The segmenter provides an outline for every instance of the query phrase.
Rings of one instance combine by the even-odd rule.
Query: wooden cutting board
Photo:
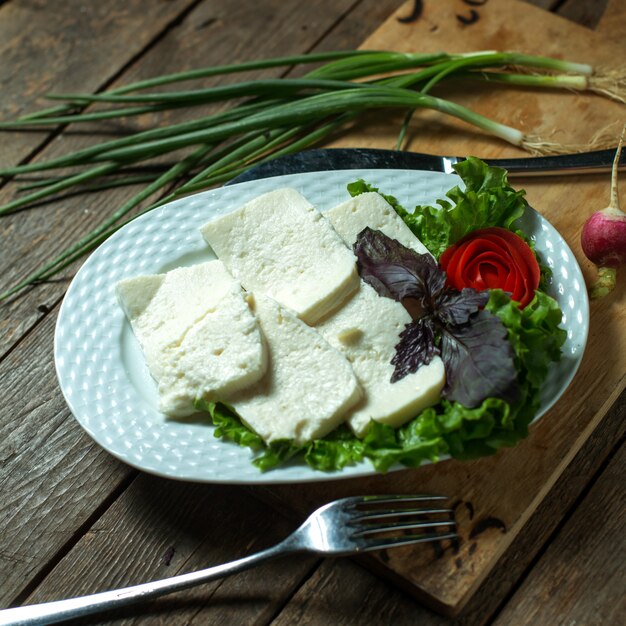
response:
[[[500,451],[497,455],[473,462],[448,461],[435,465],[364,479],[265,489],[263,494],[283,510],[291,510],[300,517],[322,502],[349,494],[423,492],[448,494],[455,506],[461,538],[458,546],[417,546],[397,549],[370,559],[369,563],[432,607],[447,615],[457,615],[489,574],[586,441],[599,426],[607,412],[626,384],[626,272],[621,273],[615,294],[591,305],[591,331],[583,363],[574,381],[557,405],[532,428],[529,438],[514,448]],[[625,55],[626,43],[607,41],[605,37],[528,4],[512,0],[490,0],[479,6],[470,6],[461,0],[424,0],[420,19],[408,24],[397,19],[411,14],[414,3],[409,1],[363,44],[363,48],[408,51],[467,51],[483,49],[503,49],[549,55],[611,67]],[[446,88],[446,96],[496,120],[563,143],[585,143],[596,132],[608,126],[617,136],[626,117],[626,106],[595,96],[502,88],[485,89],[460,83]],[[587,214],[608,204],[608,175],[583,177],[516,180],[516,185],[527,188],[529,203],[553,223],[570,244],[588,280],[595,271],[580,252],[579,233]],[[461,123],[431,112],[418,112],[411,126],[409,149],[440,154],[490,156],[511,156],[523,153]],[[395,126],[386,118],[376,117],[335,141],[334,146],[393,148],[402,115]],[[471,25],[462,24],[457,15],[467,16],[473,8],[480,18]]]

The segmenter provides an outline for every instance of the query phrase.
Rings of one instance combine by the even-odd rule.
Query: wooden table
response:
[[[51,339],[67,279],[39,286],[0,307],[0,381],[3,397],[0,413],[0,607],[57,599],[166,576],[235,558],[273,543],[293,529],[295,522],[267,491],[174,482],[143,474],[121,464],[94,444],[73,419],[56,384]],[[93,90],[183,68],[304,52],[356,47],[403,3],[399,0],[321,0],[299,1],[259,0],[227,3],[211,0],[107,0],[99,3],[8,0],[0,4],[0,115],[5,120],[38,107],[37,97],[51,89],[59,91]],[[558,480],[547,488],[539,504],[470,598],[455,624],[626,624],[624,596],[624,372],[584,442],[566,459]],[[449,622],[401,589],[401,580],[380,577],[353,560],[324,560],[312,556],[282,561],[90,623],[305,624],[439,624]],[[73,241],[133,191],[128,189],[60,202],[1,220],[2,288],[27,274],[39,261]],[[626,14],[622,2],[532,0],[532,4],[620,41]],[[3,133],[0,160],[2,166],[51,156],[88,141],[80,134]],[[14,187],[9,183],[0,190],[2,202],[13,196]],[[410,15],[412,4],[407,2],[400,17]],[[458,0],[459,11],[471,10]]]

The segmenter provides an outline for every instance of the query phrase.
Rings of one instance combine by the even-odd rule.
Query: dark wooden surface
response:
[[[52,355],[52,338],[59,304],[69,281],[59,280],[34,289],[0,307],[0,593],[0,607],[60,598],[173,574],[234,558],[269,545],[296,525],[253,490],[178,483],[144,475],[121,464],[93,444],[72,419],[57,387]],[[45,90],[94,90],[188,67],[307,51],[356,47],[402,4],[399,0],[280,1],[156,0],[152,2],[105,0],[99,3],[10,0],[0,5],[0,112],[5,119],[36,108]],[[462,624],[626,624],[624,601],[623,478],[624,394],[606,399],[611,408],[458,619]],[[311,557],[279,562],[92,623],[183,624],[440,624],[450,622],[425,608],[397,586],[349,560],[322,560]],[[0,290],[93,227],[104,213],[133,193],[126,188],[91,197],[88,207],[78,196],[0,220],[2,272]],[[2,133],[0,165],[47,158],[92,141],[83,134]],[[622,33],[623,3],[587,0],[532,0],[534,4],[617,39]],[[0,190],[0,200],[13,197],[14,189],[9,183]]]

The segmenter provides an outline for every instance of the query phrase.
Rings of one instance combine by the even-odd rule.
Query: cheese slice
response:
[[[325,341],[318,332],[305,324],[288,310],[269,298],[258,296],[255,300],[254,308],[269,349],[269,364],[267,373],[257,384],[224,400],[232,406],[245,423],[268,442],[284,439],[294,440],[298,444],[326,435],[344,421],[345,413],[360,400],[362,393],[348,360]]]
[[[342,308],[318,324],[316,328],[329,343],[347,357],[365,394],[363,400],[347,415],[347,421],[357,436],[365,436],[371,419],[397,428],[414,417],[423,409],[438,402],[445,380],[443,362],[436,356],[430,363],[396,382],[390,382],[394,369],[390,362],[395,352],[395,346],[399,341],[399,334],[411,320],[410,316],[401,304],[391,299],[379,296],[368,284],[362,283],[360,288]]]
[[[350,247],[357,240],[357,236],[364,228],[369,227],[374,230],[379,230],[389,237],[395,239],[405,246],[421,254],[428,253],[427,249],[415,235],[387,201],[379,194],[375,192],[367,192],[359,195],[325,212],[324,214],[338,233]]]
[[[391,384],[391,378],[394,368],[390,363],[401,332],[412,318],[401,304],[389,298],[379,296],[373,288],[362,281],[359,289],[344,306],[317,324],[316,328],[328,342],[346,355],[364,391],[364,399],[348,414],[347,421],[357,436],[365,436],[371,419],[397,428],[410,420],[423,409],[438,402],[445,380],[444,365],[439,357],[398,381]],[[326,212],[329,220],[351,247],[358,234],[367,226],[381,231],[420,253],[428,252],[390,206],[378,193],[368,193],[356,197]]]
[[[354,257],[328,222],[308,201],[295,190],[284,188],[263,195],[231,213],[217,218],[201,227],[202,235],[231,272],[249,292],[265,294],[293,311],[306,323],[312,324],[341,304],[358,286],[359,280]]]
[[[142,347],[150,373],[158,384],[160,411],[171,416],[185,416],[194,412],[193,403],[197,397],[215,399],[253,384],[263,376],[267,368],[267,353],[259,327],[245,300],[241,287],[231,276],[220,261],[211,261],[194,266],[177,268],[165,274],[142,276],[122,281],[116,285],[118,298],[131,324],[134,333]]]

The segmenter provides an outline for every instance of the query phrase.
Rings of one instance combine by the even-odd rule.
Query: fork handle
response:
[[[0,626],[39,626],[110,610],[191,587],[215,579],[248,569],[262,562],[293,552],[302,551],[301,547],[289,537],[278,544],[259,552],[228,563],[181,575],[124,588],[64,600],[0,610]]]

